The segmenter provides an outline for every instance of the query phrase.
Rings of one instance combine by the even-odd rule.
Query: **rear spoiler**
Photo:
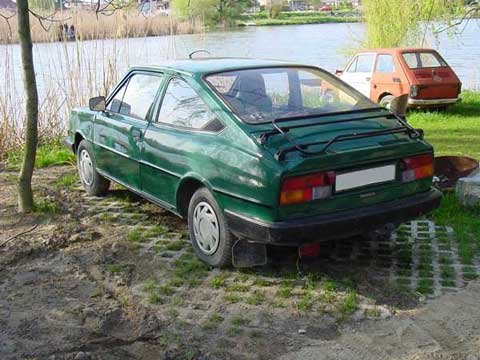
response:
[[[272,120],[273,130],[263,133],[260,137],[260,144],[267,144],[269,137],[276,135],[281,135],[291,143],[291,146],[285,147],[278,150],[275,155],[275,159],[279,161],[284,160],[286,154],[297,150],[306,156],[324,154],[332,144],[342,141],[360,139],[378,136],[403,133],[408,135],[411,139],[423,139],[423,130],[413,128],[404,120],[398,116],[380,107],[372,108],[314,115],[287,117]],[[344,134],[336,136],[328,140],[298,144],[288,133],[291,129],[339,123],[378,118],[384,118],[384,117],[396,119],[399,125],[389,129],[357,133]],[[381,113],[358,116],[346,119],[328,121],[297,124],[285,126],[280,126],[279,123],[328,116],[356,114],[360,114],[375,111],[381,111]],[[325,144],[319,151],[308,151],[309,146]]]

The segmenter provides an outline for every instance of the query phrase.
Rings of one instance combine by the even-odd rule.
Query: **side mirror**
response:
[[[344,70],[342,69],[336,69],[335,71],[335,75],[336,75],[338,76],[343,74]]]
[[[94,97],[89,99],[89,107],[91,111],[105,111],[106,109],[106,100],[104,96],[97,96],[99,97]]]

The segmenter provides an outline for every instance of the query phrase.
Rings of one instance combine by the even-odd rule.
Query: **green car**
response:
[[[412,128],[402,119],[375,104],[339,79],[320,68],[270,60],[217,58],[179,61],[157,66],[131,68],[109,96],[90,99],[90,108],[72,110],[66,143],[76,154],[81,182],[89,194],[98,196],[106,193],[111,180],[187,220],[193,247],[199,258],[213,266],[261,264],[266,261],[266,245],[301,246],[328,240],[375,233],[387,234],[401,223],[431,211],[439,205],[441,194],[432,187],[433,165],[433,149],[423,138],[423,131]]]

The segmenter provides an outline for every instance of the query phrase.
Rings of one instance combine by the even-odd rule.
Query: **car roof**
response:
[[[303,66],[298,64],[277,60],[258,59],[246,58],[200,58],[194,59],[169,61],[163,62],[157,65],[135,67],[132,69],[151,70],[166,70],[194,75],[202,75],[210,73],[221,72],[243,69],[265,67],[292,66],[292,65]]]
[[[414,52],[429,52],[436,51],[436,50],[429,48],[415,48],[404,47],[400,48],[384,48],[364,49],[357,52],[358,54],[363,53],[388,53],[393,54],[393,53]]]

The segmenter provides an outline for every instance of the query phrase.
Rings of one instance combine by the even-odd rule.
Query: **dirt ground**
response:
[[[116,186],[106,198],[87,197],[78,185],[73,167],[64,166],[37,170],[34,181],[38,207],[36,214],[20,217],[15,210],[15,172],[0,171],[0,359],[355,359],[480,359],[480,282],[472,279],[478,276],[478,261],[467,269],[457,262],[454,236],[449,229],[442,229],[426,220],[404,225],[389,243],[374,243],[356,239],[323,245],[320,258],[299,262],[293,250],[269,249],[269,265],[253,269],[210,269],[196,259],[189,245],[185,222]],[[442,270],[445,262],[449,264],[448,272]]]

